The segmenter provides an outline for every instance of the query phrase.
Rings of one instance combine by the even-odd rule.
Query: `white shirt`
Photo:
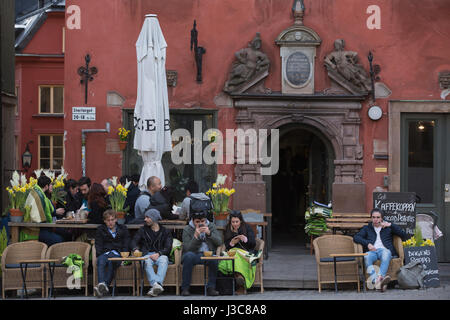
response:
[[[386,249],[383,244],[380,237],[380,229],[381,231],[382,227],[374,227],[375,231],[377,235],[376,242],[375,240],[374,247],[377,249],[384,248]]]

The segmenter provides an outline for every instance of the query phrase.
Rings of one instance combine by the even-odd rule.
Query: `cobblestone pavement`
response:
[[[281,300],[450,300],[450,282],[445,282],[438,288],[430,288],[419,290],[412,290],[390,289],[385,292],[378,292],[371,290],[359,293],[355,290],[339,290],[337,294],[332,290],[324,290],[320,293],[316,290],[266,290],[262,294],[258,291],[254,291],[250,292],[246,295],[207,297],[203,296],[201,292],[198,291],[187,297],[177,296],[172,293],[164,293],[158,297],[153,297],[145,296],[141,297],[131,296],[126,292],[122,292],[117,296],[113,297],[109,296],[100,299],[96,297],[89,296],[57,294],[56,300],[116,300],[149,300],[156,301],[160,300],[193,301],[216,300],[229,300],[233,301],[250,300],[254,301]],[[30,296],[29,299],[36,300],[41,300],[40,295]]]

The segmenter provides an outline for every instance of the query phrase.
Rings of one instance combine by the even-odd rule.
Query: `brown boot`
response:
[[[240,274],[239,273],[235,273],[236,287],[236,294],[239,295],[246,294],[246,290],[245,281],[244,277]]]

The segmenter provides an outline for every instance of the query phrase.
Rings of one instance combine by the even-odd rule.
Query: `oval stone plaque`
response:
[[[300,52],[296,52],[291,54],[288,58],[286,62],[285,69],[285,73],[288,81],[292,84],[296,86],[300,86],[306,83],[310,77],[311,72],[311,68],[310,63],[308,57],[304,53]]]

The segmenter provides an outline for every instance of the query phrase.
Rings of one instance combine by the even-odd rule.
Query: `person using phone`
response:
[[[365,266],[368,274],[369,274],[373,284],[372,289],[374,288],[378,290],[385,291],[391,278],[387,273],[392,256],[398,256],[398,255],[393,244],[393,235],[401,236],[402,240],[406,240],[407,234],[398,226],[392,223],[384,221],[383,218],[384,214],[382,210],[376,208],[371,210],[371,216],[372,222],[365,226],[354,236],[353,241],[363,246],[363,250],[369,254],[364,257]],[[380,267],[378,273],[375,269],[373,265],[377,260],[380,260]]]
[[[219,293],[215,290],[218,264],[218,260],[208,260],[205,262],[201,259],[205,251],[209,251],[216,252],[218,246],[222,245],[222,238],[214,223],[209,221],[207,218],[207,213],[194,213],[189,223],[183,230],[182,240],[183,244],[183,249],[182,262],[183,266],[182,271],[182,277],[181,294],[184,296],[189,296],[191,292],[189,292],[192,276],[192,272],[194,265],[201,264],[206,264],[209,270],[207,288],[207,294],[211,296],[217,296]]]
[[[233,210],[230,214],[229,220],[225,228],[224,239],[224,243],[227,250],[238,249],[242,250],[241,252],[246,255],[253,254],[256,244],[255,234],[250,226],[244,220],[241,212]],[[254,276],[255,274],[249,262],[240,255],[236,254],[236,259],[240,259],[238,263],[236,260],[235,267],[235,276],[237,288],[236,294],[246,294],[246,289],[250,288],[254,281]],[[219,264],[219,270],[224,273],[232,271],[230,263],[224,261]]]

